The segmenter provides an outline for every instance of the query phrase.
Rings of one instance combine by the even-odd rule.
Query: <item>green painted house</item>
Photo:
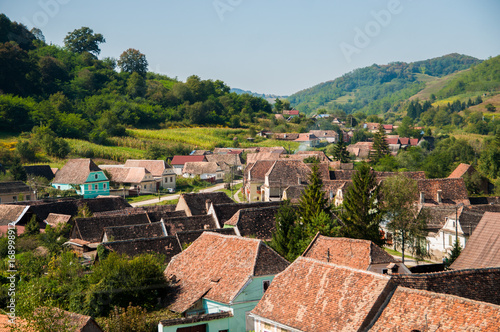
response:
[[[52,182],[52,186],[57,189],[64,190],[76,189],[77,193],[85,198],[94,198],[100,195],[105,196],[109,196],[109,180],[101,169],[90,159],[70,159],[61,169],[57,171],[55,176]]]
[[[172,259],[165,271],[166,277],[170,279],[177,290],[175,300],[169,308],[173,311],[183,314],[183,318],[172,320],[160,320],[158,332],[198,332],[207,331],[211,332],[248,331],[253,330],[253,321],[249,318],[248,314],[258,303],[276,275],[285,269],[289,265],[287,261],[260,240],[224,235],[206,231],[186,249]]]

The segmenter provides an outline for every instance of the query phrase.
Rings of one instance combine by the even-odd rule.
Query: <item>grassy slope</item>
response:
[[[426,87],[422,90],[413,96],[408,99],[413,100],[418,99],[422,101],[430,99],[431,94],[435,94],[439,91],[452,79],[458,74],[470,70],[468,69],[463,71],[462,71],[451,74],[440,78],[427,75],[420,74],[416,74],[419,81],[426,82]]]

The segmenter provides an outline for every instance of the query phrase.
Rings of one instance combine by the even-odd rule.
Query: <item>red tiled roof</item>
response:
[[[386,138],[386,142],[389,144],[399,144],[399,139],[397,138]]]
[[[451,295],[439,294],[422,290],[418,290],[401,287],[398,287],[382,313],[373,326],[370,331],[470,331],[497,331],[499,326],[500,318],[500,306],[467,299]]]
[[[302,256],[328,262],[338,265],[345,266],[357,269],[367,270],[371,264],[390,263],[398,262],[390,255],[371,241],[367,240],[344,238],[334,238],[317,235],[303,254]]]
[[[283,115],[299,115],[299,110],[283,110]]]
[[[366,271],[353,269],[304,257],[300,257],[283,272],[276,276],[261,300],[251,313],[263,318],[303,331],[360,331],[365,330],[375,315],[375,311],[382,297],[394,287],[387,276]]]
[[[258,160],[250,167],[246,170],[247,174],[250,174],[250,177],[251,181],[257,181],[264,182],[265,179],[265,175],[273,165],[275,161],[273,160]]]
[[[181,156],[178,155],[174,156],[171,162],[171,165],[183,165],[187,162],[201,162],[206,161],[206,157],[203,155],[197,155]]]
[[[310,133],[301,133],[297,139],[295,139],[296,142],[309,141],[313,141],[320,140],[314,134]]]
[[[472,166],[464,163],[460,163],[455,169],[448,177],[449,178],[458,178],[462,177],[465,173],[467,173]]]
[[[485,212],[479,223],[467,242],[465,247],[460,255],[451,266],[451,268],[456,270],[463,269],[470,269],[488,267],[500,267],[500,213],[492,212]]]
[[[209,232],[205,232],[185,250],[172,259],[165,271],[166,277],[174,280],[179,290],[178,294],[170,309],[176,312],[185,312],[197,301],[203,297],[218,302],[228,304],[233,301],[252,276],[274,275],[282,271],[289,265],[287,261],[259,240],[233,236],[227,236]]]
[[[391,124],[384,124],[383,127],[385,130],[391,130],[393,129],[393,125]]]
[[[419,139],[417,138],[411,138],[410,141],[410,146],[417,146],[419,142]]]
[[[399,138],[399,140],[400,144],[405,145],[409,145],[410,139],[408,138]]]
[[[165,169],[169,169],[172,167],[163,160],[132,160],[130,159],[125,162],[124,167],[142,167],[147,169],[153,176],[157,177],[161,177],[165,170]]]
[[[445,178],[443,179],[417,179],[418,191],[424,193],[425,204],[438,204],[437,199],[438,190],[441,190],[441,196],[442,204],[450,204],[455,205],[461,203],[466,205],[470,205],[467,191],[464,180],[461,178]]]

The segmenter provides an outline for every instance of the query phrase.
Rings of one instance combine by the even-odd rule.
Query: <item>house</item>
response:
[[[314,135],[315,134],[309,133],[301,133],[298,138],[293,141],[298,142],[302,145],[308,147],[316,147],[319,143],[319,138]]]
[[[382,124],[376,123],[365,123],[363,126],[363,128],[368,130],[370,133],[374,133],[378,131],[379,127]]]
[[[133,239],[144,238],[162,237],[168,235],[163,221],[158,222],[134,225],[115,226],[104,227],[101,238],[100,242],[102,243],[107,242],[129,240]]]
[[[339,137],[338,133],[336,131],[332,130],[311,130],[308,132],[316,136],[321,142],[334,143],[338,141]]]
[[[427,227],[429,232],[426,239],[428,244],[428,251],[434,256],[439,259],[450,253],[457,239],[457,233],[459,243],[463,249],[466,245],[469,238],[483,217],[484,211],[468,209],[463,206],[458,206],[454,207],[425,207],[421,210],[427,217]]]
[[[464,178],[464,180],[471,177],[475,175],[479,176],[481,180],[480,183],[478,190],[484,194],[488,194],[489,188],[488,189],[489,184],[487,179],[478,174],[473,166],[464,163],[460,163],[455,169],[448,177],[449,178]]]
[[[29,213],[28,215],[29,206],[19,205],[4,204],[0,204],[0,236],[7,234],[8,230],[16,227],[18,236],[24,232],[25,225],[29,222],[30,218]]]
[[[52,187],[61,190],[68,190],[75,189],[78,195],[82,195],[85,198],[94,198],[98,196],[109,196],[109,180],[101,169],[90,159],[70,159],[56,174],[52,182]]]
[[[280,140],[293,141],[299,138],[299,133],[275,133],[273,138],[277,140]]]
[[[482,268],[489,267],[500,267],[500,213],[492,212],[485,212],[479,223],[469,239],[467,244],[459,256],[451,266],[453,270]]]
[[[163,160],[130,160],[130,159],[125,162],[124,167],[142,167],[147,169],[153,177],[156,182],[156,189],[153,191],[157,191],[162,188],[166,189],[170,188],[175,189],[176,187],[176,173],[173,167],[168,164]]]
[[[373,142],[358,142],[354,144],[351,144],[346,148],[349,153],[355,156],[356,160],[368,160],[370,155],[370,153],[372,150]]]
[[[205,232],[186,249],[171,260],[164,273],[178,291],[169,310],[185,315],[184,319],[173,321],[160,321],[158,331],[164,332],[181,331],[202,331],[203,327],[207,331],[247,331],[253,329],[253,322],[247,319],[247,312],[253,309],[269,286],[276,275],[285,269],[290,264],[260,240],[218,234],[211,232]]]
[[[192,178],[196,176],[199,176],[201,180],[209,181],[213,183],[222,181],[225,173],[219,165],[218,163],[214,162],[186,162],[182,171],[182,176],[186,178]]]
[[[91,316],[84,315],[66,311],[56,308],[39,308],[35,310],[35,320],[39,317],[48,323],[47,326],[51,326],[55,331],[60,323],[61,329],[64,325],[64,331],[79,332],[104,332],[98,324]],[[24,328],[22,329],[28,332],[30,331],[27,321],[17,317],[15,320],[15,325],[11,324],[9,316],[5,315],[0,315],[0,332],[10,332],[12,327],[19,329]],[[40,313],[43,311],[47,311],[49,313]]]
[[[295,116],[299,116],[299,111],[297,110],[291,109],[293,110],[283,110],[282,112],[283,116],[293,117]]]
[[[368,240],[345,238],[336,238],[323,236],[318,233],[304,252],[302,256],[356,269],[369,271],[384,274],[407,274],[412,273],[405,265],[372,242]]]
[[[243,165],[241,157],[241,152],[239,153],[214,154],[208,155],[207,154],[206,158],[208,162],[214,162],[219,164],[224,163],[231,166],[235,168],[235,170],[241,171],[243,167]]]
[[[50,213],[44,221],[47,225],[53,227],[51,228],[55,228],[62,224],[63,225],[69,224],[72,217],[71,215],[62,214]]]
[[[304,160],[304,159],[312,157],[317,159],[321,162],[325,162],[330,161],[323,151],[298,151],[294,154],[282,155],[280,159],[299,160],[305,161]]]
[[[117,226],[136,225],[151,223],[146,213],[141,214],[136,214],[116,216],[107,216],[83,218],[76,218],[74,227],[72,228],[71,239],[79,239],[93,243],[96,242],[100,242],[102,237],[102,233],[105,227]]]
[[[417,184],[420,195],[418,202],[419,204],[427,206],[438,206],[452,205],[454,206],[459,204],[470,205],[467,191],[464,180],[461,178],[445,178],[443,179],[417,179]]]
[[[398,287],[376,321],[370,329],[370,331],[456,331],[464,330],[471,331],[494,331],[498,329],[500,318],[500,306],[458,297],[450,295],[440,294],[422,290],[418,290],[402,287]]]
[[[177,211],[185,211],[187,216],[206,215],[208,210],[211,203],[217,204],[228,203],[233,203],[234,201],[230,198],[223,192],[209,192],[205,193],[187,193],[181,195],[175,209]]]
[[[213,216],[218,228],[222,228],[226,222],[234,216],[238,211],[242,209],[257,208],[275,206],[281,205],[281,202],[261,202],[239,203],[229,203],[215,204],[212,201],[206,214]]]
[[[295,204],[296,203],[298,203],[304,192],[306,187],[305,183],[304,185],[297,185],[289,186],[283,190],[282,200],[288,200]]]
[[[24,168],[26,172],[28,178],[39,177],[46,178],[49,182],[52,181],[55,175],[50,165],[35,165],[33,166],[24,166]]]
[[[131,258],[143,254],[159,254],[164,256],[164,262],[168,263],[175,255],[179,254],[182,250],[176,236],[161,236],[163,237],[140,238],[119,241],[105,242],[102,245],[107,249],[120,255],[124,254]],[[95,260],[99,260],[99,255],[98,253]]]
[[[233,228],[237,236],[249,237],[267,241],[271,241],[273,232],[276,230],[276,216],[280,207],[278,204],[273,206],[262,207],[244,208],[239,210],[228,220],[224,223],[224,228]]]
[[[250,316],[255,319],[254,328],[255,332],[278,331],[365,331],[376,317],[385,300],[395,288],[395,284],[391,283],[390,276],[356,269],[301,256],[294,261],[286,270],[277,275],[257,306],[251,311]]]
[[[301,161],[295,160],[288,160],[282,159],[274,162],[265,175],[265,181],[261,188],[263,192],[262,201],[281,200],[283,191],[286,188],[291,185],[298,185],[306,183],[311,171],[311,170],[306,164]]]
[[[258,161],[269,160],[276,160],[280,159],[283,154],[284,151],[277,150],[277,151],[260,152],[247,154],[247,166],[254,163]]]
[[[100,168],[107,171],[111,177],[110,181],[111,187],[115,189],[122,188],[126,189],[129,193],[133,192],[138,194],[143,193],[153,193],[157,192],[157,188],[156,181],[152,174],[144,167],[126,167],[119,165],[101,165]]]
[[[497,288],[500,283],[500,268],[480,268],[460,270],[450,270],[428,273],[419,273],[392,275],[392,280],[399,286],[413,289],[422,290],[443,294],[446,294],[469,299],[493,304],[500,305],[500,293]]]
[[[183,156],[177,155],[172,158],[171,164],[176,175],[182,175],[183,173],[184,166],[186,162],[207,162],[206,155],[195,155]]]
[[[382,125],[386,133],[389,134],[393,132],[394,128],[395,127],[391,124],[386,124]]]
[[[183,231],[208,230],[217,229],[217,226],[214,219],[212,215],[194,215],[196,216],[191,216],[171,218],[165,220],[164,223],[167,235],[175,235],[180,232]]]
[[[180,231],[175,234],[177,238],[179,243],[184,250],[201,236],[205,232],[212,232],[217,233],[223,235],[229,235],[236,236],[235,232],[233,228],[220,228],[216,229],[205,229]]]
[[[266,174],[275,162],[275,160],[259,160],[248,164],[244,172],[244,186],[243,184],[244,191],[247,201],[251,202],[262,201],[264,197],[262,187],[265,181],[265,176]]]
[[[10,181],[8,182],[0,182],[0,204],[13,202],[24,201],[29,201],[36,198],[30,187],[21,181]]]

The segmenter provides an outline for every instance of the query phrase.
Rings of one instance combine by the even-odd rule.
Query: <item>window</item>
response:
[[[105,182],[103,185],[103,189],[106,189],[107,186]]]
[[[95,179],[98,179],[98,174],[93,175],[95,176]]]
[[[173,177],[170,177],[170,182],[173,182]]]
[[[95,184],[94,186],[94,190],[98,190],[98,184]]]
[[[60,190],[62,188],[59,186],[57,186],[57,189]]]
[[[0,198],[0,204],[2,201],[1,196]]]
[[[263,283],[263,292],[266,292],[270,285],[270,282],[272,281],[268,280],[264,280]]]
[[[382,269],[382,274],[387,274],[388,272],[388,270],[386,269]]]
[[[17,202],[17,196],[13,196],[13,202]]]

